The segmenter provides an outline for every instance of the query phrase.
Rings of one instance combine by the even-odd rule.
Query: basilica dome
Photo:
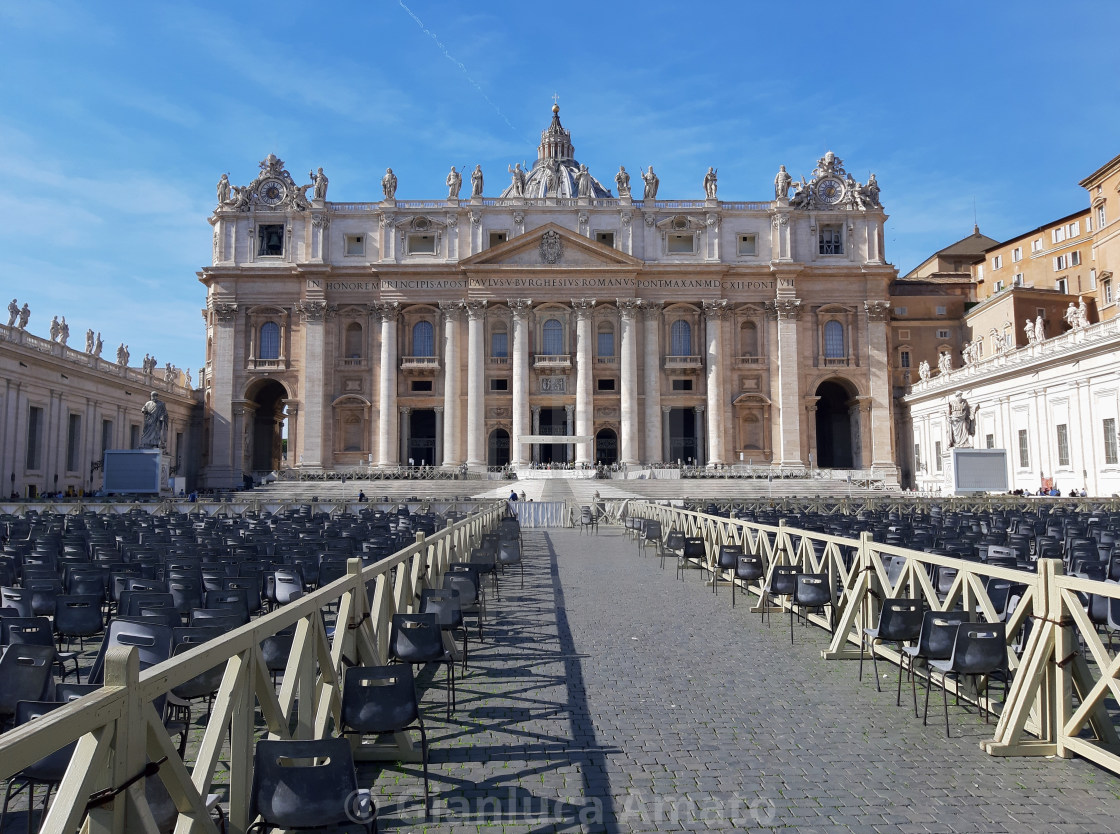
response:
[[[559,106],[554,104],[551,124],[542,133],[536,161],[529,170],[520,170],[520,162],[512,172],[513,181],[499,196],[506,199],[518,197],[533,198],[555,197],[560,198],[576,198],[579,194],[578,180],[581,164],[575,159],[569,131],[562,126],[559,119]],[[590,197],[600,198],[613,196],[610,190],[602,186],[594,177],[590,177]],[[524,184],[519,194],[517,184],[519,177]]]

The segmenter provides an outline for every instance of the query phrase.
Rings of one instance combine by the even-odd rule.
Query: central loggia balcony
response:
[[[438,357],[430,356],[406,356],[401,358],[401,369],[404,373],[415,376],[434,375],[440,371],[440,361]]]
[[[668,371],[681,371],[693,373],[699,373],[703,366],[702,357],[697,355],[669,355],[664,358],[664,368]]]
[[[539,369],[567,369],[572,367],[571,358],[570,354],[536,354],[533,358],[533,367]]]

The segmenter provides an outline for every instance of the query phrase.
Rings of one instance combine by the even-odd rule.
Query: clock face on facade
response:
[[[826,204],[833,204],[838,202],[841,198],[843,194],[843,183],[838,179],[831,177],[826,177],[819,181],[816,186],[816,196],[819,201]]]
[[[260,186],[258,192],[261,200],[265,205],[274,206],[281,202],[284,198],[286,191],[284,184],[280,180],[270,179],[263,182]]]

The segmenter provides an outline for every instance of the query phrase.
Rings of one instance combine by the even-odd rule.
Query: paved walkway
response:
[[[1120,828],[1120,779],[1081,760],[989,758],[978,746],[992,731],[974,711],[950,706],[951,739],[946,740],[939,710],[925,728],[906,703],[895,707],[893,666],[881,694],[868,677],[858,683],[856,662],[821,660],[826,633],[799,626],[791,649],[787,619],[777,617],[768,628],[742,604],[733,610],[726,586],[715,597],[694,570],[680,583],[652,557],[638,558],[635,545],[616,528],[603,528],[597,537],[564,530],[525,531],[526,588],[507,573],[492,610],[484,647],[471,653],[472,666],[460,685],[458,711],[452,724],[442,722],[442,690],[424,693],[432,750],[433,818],[424,823],[419,765],[362,768],[359,781],[375,786],[383,830],[549,832],[553,831],[792,830],[803,832],[1011,832],[1036,831],[1113,832]]]

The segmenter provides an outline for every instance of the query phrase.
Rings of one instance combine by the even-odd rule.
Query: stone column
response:
[[[722,322],[728,311],[728,302],[723,299],[702,302],[706,325],[706,381],[708,424],[708,441],[707,464],[712,465],[726,463],[724,443],[723,420],[725,405],[723,389],[722,367],[728,357],[722,356]]]
[[[564,406],[566,417],[566,434],[570,436],[573,434],[574,405],[568,404]],[[569,444],[566,444],[566,462],[572,462],[574,458],[574,444]]]
[[[235,364],[237,360],[236,335],[237,305],[213,300],[210,306],[213,337],[210,368],[212,412],[210,416],[210,457],[205,483],[206,487],[241,488],[239,463],[234,458],[233,412]],[[114,427],[118,438],[127,437],[122,416],[118,414]],[[111,448],[120,448],[120,440]]]
[[[576,389],[575,412],[575,435],[590,436],[594,434],[593,417],[593,343],[592,312],[596,299],[580,299],[571,301],[576,319]],[[576,463],[585,464],[592,462],[594,441],[576,443]]]
[[[394,466],[400,462],[399,451],[397,445],[397,319],[400,305],[396,302],[378,304],[375,311],[381,316],[381,349],[380,354],[378,416],[379,426],[378,466]],[[305,422],[305,434],[309,431]]]
[[[468,317],[468,392],[467,415],[467,466],[476,470],[484,470],[487,464],[486,453],[485,420],[485,335],[484,331],[486,301],[475,300],[466,302]]]
[[[334,313],[336,307],[322,300],[301,301],[297,306],[297,312],[302,315],[304,331],[304,356],[303,360],[305,393],[302,398],[304,406],[304,428],[303,467],[310,469],[321,469],[325,458],[323,446],[325,422],[324,411],[325,400],[324,381],[326,377],[325,323]]]
[[[661,406],[662,445],[662,462],[671,463],[671,442],[670,423],[671,407]]]
[[[409,458],[408,451],[410,436],[410,419],[411,407],[404,406],[399,408],[399,460],[402,465],[408,465]]]
[[[298,462],[301,436],[301,430],[299,418],[300,410],[299,401],[284,399],[286,416],[288,448],[287,461],[288,468],[295,468]]]
[[[435,447],[433,455],[433,465],[438,466],[442,465],[445,461],[444,452],[444,438],[443,434],[444,424],[444,407],[434,406],[435,418]]]
[[[700,405],[694,407],[694,411],[695,417],[694,421],[696,456],[694,461],[695,465],[700,466],[704,465],[705,461],[705,425],[704,421],[705,407]]]
[[[661,380],[661,354],[659,342],[662,306],[661,302],[644,301],[642,308],[644,324],[644,346],[643,361],[645,402],[644,407],[645,437],[643,457],[647,463],[657,463],[668,459],[662,439],[664,435],[660,394]]]
[[[532,426],[532,434],[539,435],[540,431],[540,405],[531,406]],[[540,463],[540,444],[533,444],[531,454],[533,463]]]
[[[528,414],[528,318],[532,303],[530,299],[509,299],[508,303],[513,315],[512,327],[513,331],[512,406],[511,459],[515,465],[523,465],[528,460],[520,437],[528,433],[526,429]]]
[[[888,323],[890,307],[889,301],[864,301],[867,319],[867,334],[869,369],[871,447],[870,452],[870,467],[874,473],[895,482],[899,476],[892,455],[890,415],[891,403],[891,382],[888,364]]]
[[[620,397],[621,413],[620,417],[621,429],[619,458],[622,465],[633,465],[638,463],[636,447],[638,435],[637,418],[637,344],[635,322],[635,317],[641,302],[636,299],[617,299],[621,320],[621,386]]]
[[[443,452],[436,455],[437,463],[447,467],[458,467],[462,462],[459,439],[461,430],[460,409],[460,368],[459,325],[464,304],[460,301],[440,302],[444,325],[444,348],[443,352],[444,374],[444,407],[437,410],[437,442]],[[440,417],[446,412],[446,420]]]
[[[781,467],[800,468],[804,465],[801,453],[801,399],[798,381],[798,328],[801,310],[801,300],[793,297],[781,297],[774,301],[774,310],[777,316],[778,344],[777,368],[778,388],[780,396],[778,417],[779,427],[778,463]]]

